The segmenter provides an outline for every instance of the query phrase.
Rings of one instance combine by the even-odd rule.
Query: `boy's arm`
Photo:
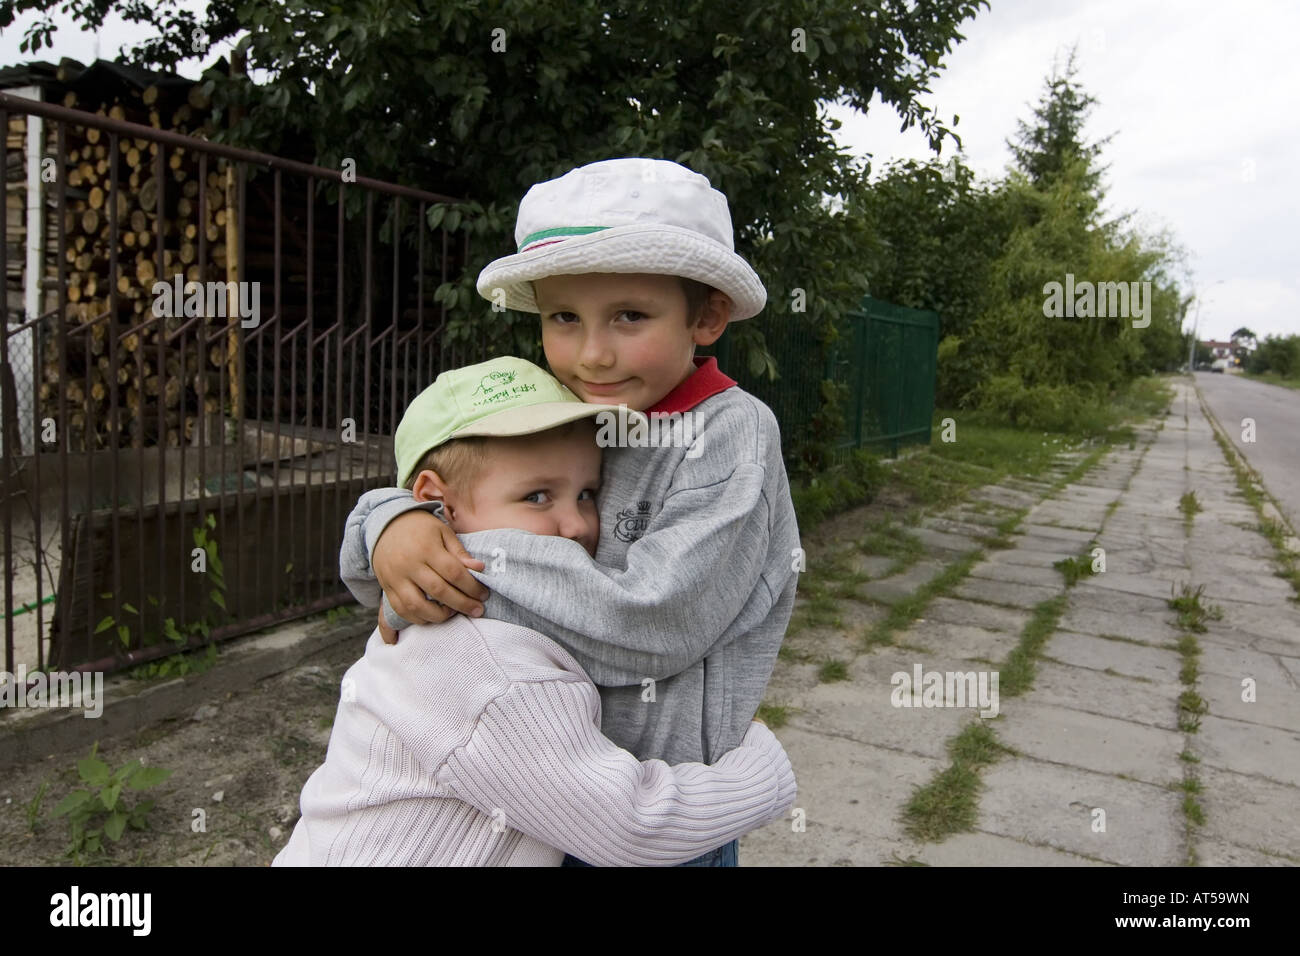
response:
[[[481,608],[477,600],[444,583],[444,579],[452,579],[475,594],[486,596],[486,592],[464,569],[461,563],[473,561],[442,520],[442,503],[438,501],[417,502],[408,489],[385,487],[364,493],[348,517],[340,552],[340,576],[355,598],[365,607],[380,606],[386,625],[398,631],[417,623],[438,623],[457,611],[469,613]],[[376,576],[371,560],[376,545],[393,519],[417,510],[429,512],[433,517],[428,526],[441,537],[446,546],[436,558],[445,561],[437,574],[433,568],[421,568],[428,588],[426,592],[445,602],[445,606],[421,603],[422,618],[408,622],[394,611]],[[412,595],[420,590],[415,582],[402,582]],[[421,541],[404,542],[417,550]],[[453,565],[444,563],[449,557]]]
[[[687,763],[671,766],[660,760],[639,761],[603,736],[598,729],[599,698],[595,688],[584,681],[517,682],[484,711],[470,740],[452,754],[436,774],[451,794],[510,827],[595,865],[672,865],[685,862],[784,815],[797,796],[794,774],[784,750],[769,729],[752,722],[742,744],[711,765]]]
[[[756,626],[779,600],[785,582],[764,583],[763,576],[769,553],[770,504],[764,490],[764,469],[748,462],[715,483],[673,490],[643,536],[628,548],[626,571],[597,565],[575,541],[512,530],[494,530],[462,535],[464,545],[488,564],[488,574],[476,575],[492,590],[487,602],[487,616],[508,620],[547,634],[567,648],[594,682],[602,686],[620,686],[673,676],[705,657],[735,623],[737,634]],[[791,517],[790,538],[797,545],[797,533]],[[690,478],[689,469],[683,465],[677,478]]]
[[[347,519],[340,554],[340,577],[359,603],[367,607],[380,606],[382,590],[374,574],[371,561],[375,544],[391,520],[401,514],[417,509],[428,510],[434,502],[417,502],[409,489],[385,487],[371,490],[362,495]]]

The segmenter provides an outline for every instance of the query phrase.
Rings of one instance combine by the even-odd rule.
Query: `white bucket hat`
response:
[[[592,273],[637,273],[671,275],[697,280],[725,292],[733,301],[731,321],[758,315],[767,300],[763,284],[749,264],[734,251],[732,223],[725,195],[712,188],[707,178],[673,162],[642,158],[623,158],[598,162],[570,171],[561,177],[532,186],[520,203],[515,233],[518,254],[497,259],[484,268],[477,280],[477,290],[484,298],[495,301],[494,290],[503,290],[505,308],[527,312],[539,312],[530,282],[547,276]]]

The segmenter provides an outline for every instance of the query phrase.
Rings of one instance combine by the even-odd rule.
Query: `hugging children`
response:
[[[751,723],[741,744],[713,765],[640,760],[601,735],[599,693],[573,658],[544,634],[502,621],[457,615],[440,624],[412,627],[394,647],[372,634],[364,657],[347,671],[325,762],[306,783],[301,800],[302,816],[275,865],[560,865],[566,851],[598,864],[661,865],[685,862],[785,813],[796,795],[793,772],[780,744],[763,724]],[[400,481],[420,501],[430,502],[455,533],[511,527],[571,542],[588,553],[596,550],[601,460],[592,419],[597,413],[636,414],[605,405],[585,404],[544,371],[520,359],[504,358],[442,374],[407,410],[394,436]]]
[[[430,478],[424,498],[405,488],[378,489],[363,496],[348,521],[339,565],[344,580],[363,605],[381,604],[387,625],[402,632],[397,646],[433,644],[410,654],[444,655],[448,638],[410,624],[471,623],[456,612],[529,629],[554,641],[599,689],[601,733],[641,761],[718,766],[750,736],[793,607],[799,539],[774,415],[717,368],[716,359],[695,357],[695,347],[714,344],[729,323],[756,316],[766,302],[765,290],[751,267],[735,253],[727,199],[699,175],[666,160],[618,159],[588,165],[530,189],[519,207],[516,254],[492,262],[478,277],[479,294],[512,310],[539,312],[543,350],[552,374],[581,401],[655,415],[691,415],[692,447],[673,442],[606,447],[596,501],[600,527],[593,554],[575,535],[533,532],[518,523],[447,527],[449,499]],[[602,846],[569,853],[565,865],[615,862],[611,849],[627,837],[610,828]],[[697,865],[736,865],[735,839],[691,862]],[[508,779],[526,795],[537,781],[517,774]],[[506,812],[503,826],[529,832]]]

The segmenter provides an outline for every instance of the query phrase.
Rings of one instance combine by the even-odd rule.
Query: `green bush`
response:
[[[830,468],[826,472],[792,488],[791,493],[799,526],[804,531],[809,530],[831,515],[854,507],[870,504],[884,482],[886,474],[885,468],[875,453],[864,449],[851,451],[843,462]]]
[[[1300,377],[1300,335],[1293,335],[1285,337],[1269,335],[1261,342],[1247,360],[1246,371],[1261,374],[1271,372],[1285,378]]]

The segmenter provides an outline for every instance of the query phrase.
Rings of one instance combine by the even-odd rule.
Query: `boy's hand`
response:
[[[411,623],[439,623],[458,612],[480,617],[484,610],[481,603],[490,592],[465,569],[485,570],[486,565],[468,554],[447,524],[428,512],[416,510],[402,515],[390,522],[375,545],[371,562],[376,578],[396,613]],[[396,534],[391,533],[399,526],[402,530]]]
[[[378,611],[378,627],[384,644],[393,645],[397,643],[397,632],[387,625],[382,604],[381,605]]]

